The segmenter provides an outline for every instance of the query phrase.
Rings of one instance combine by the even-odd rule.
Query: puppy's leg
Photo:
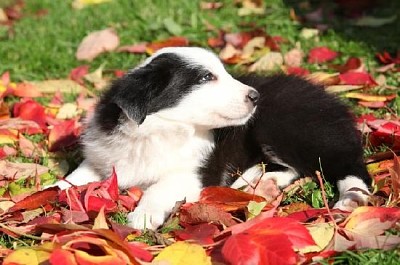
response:
[[[347,176],[343,179],[338,181],[337,185],[339,192],[339,198],[338,202],[334,205],[334,209],[335,208],[346,211],[352,211],[359,206],[363,206],[368,204],[368,200],[370,193],[368,187],[363,180],[355,176]]]
[[[162,224],[174,206],[176,202],[184,199],[188,202],[193,202],[198,200],[201,189],[201,184],[197,175],[181,174],[170,175],[149,187],[149,188],[145,190],[143,196],[134,211],[128,214],[128,225],[137,229],[150,229],[154,230]]]
[[[237,189],[250,184],[255,184],[261,180],[266,181],[264,180],[273,179],[280,188],[285,187],[291,183],[291,182],[299,177],[299,174],[292,168],[287,168],[284,170],[280,171],[264,172],[262,165],[255,165],[244,172],[241,177],[236,180],[230,187]]]
[[[76,169],[69,175],[66,178],[67,181],[61,180],[52,185],[45,187],[46,188],[56,186],[63,190],[68,188],[71,187],[71,184],[78,186],[87,184],[88,183],[97,181],[101,181],[102,179],[94,170],[86,160],[85,160],[79,165],[80,166]]]

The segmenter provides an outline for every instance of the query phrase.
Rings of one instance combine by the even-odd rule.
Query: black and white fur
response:
[[[110,88],[101,98],[83,136],[84,162],[67,179],[71,184],[80,185],[107,178],[115,166],[120,189],[138,186],[144,190],[144,195],[135,210],[128,215],[129,223],[134,228],[156,228],[163,223],[165,218],[176,202],[181,200],[196,201],[202,188],[211,185],[231,185],[236,188],[255,181],[264,173],[259,165],[263,161],[271,171],[264,174],[263,179],[274,178],[279,186],[285,186],[303,174],[311,175],[322,166],[325,178],[337,183],[340,194],[337,208],[348,209],[367,202],[369,176],[363,163],[360,139],[348,110],[334,97],[324,92],[323,88],[312,84],[300,78],[291,76],[276,76],[268,77],[246,76],[235,79],[227,73],[219,59],[212,52],[199,48],[165,48],[157,52],[143,63],[112,84]],[[241,178],[230,177],[237,170],[244,172]],[[57,184],[62,188],[70,187],[67,182],[61,181]]]

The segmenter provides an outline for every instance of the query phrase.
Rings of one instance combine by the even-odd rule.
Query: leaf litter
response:
[[[66,264],[139,264],[152,261],[156,264],[210,264],[214,262],[237,264],[307,264],[323,258],[330,258],[345,250],[380,249],[391,249],[400,245],[398,224],[400,219],[400,163],[396,153],[390,153],[386,159],[372,158],[368,160],[368,168],[374,180],[374,190],[369,206],[360,207],[351,213],[312,207],[310,202],[299,196],[301,202],[290,202],[290,197],[303,192],[307,181],[298,181],[280,193],[274,183],[259,182],[257,187],[249,187],[244,191],[223,187],[208,187],[203,190],[199,202],[185,203],[177,208],[163,227],[156,232],[138,231],[123,225],[124,215],[135,208],[143,193],[135,186],[124,192],[119,191],[115,172],[107,180],[61,191],[57,188],[42,190],[42,186],[64,176],[58,167],[67,160],[66,154],[76,149],[82,129],[81,119],[92,111],[97,98],[90,88],[102,91],[109,81],[102,67],[90,73],[90,65],[82,65],[71,70],[68,79],[14,83],[8,72],[1,74],[0,83],[1,100],[0,141],[0,231],[12,238],[30,239],[31,246],[13,250],[0,247],[0,256],[5,264],[28,264],[32,261]],[[324,84],[331,93],[335,93],[369,110],[393,108],[398,100],[394,93],[381,93],[383,86],[377,82],[374,71],[368,71],[361,58],[349,57],[327,46],[318,46],[318,30],[310,29],[302,34],[317,44],[308,51],[296,45],[282,52],[281,45],[291,45],[281,36],[272,36],[263,30],[257,29],[235,33],[219,29],[207,41],[210,47],[216,49],[224,63],[242,66],[244,70],[264,73],[277,72],[300,75],[316,83]],[[153,53],[163,47],[191,45],[191,39],[181,36],[182,30],[176,22],[170,19],[164,21],[164,26],[172,36],[166,39],[119,46],[119,37],[114,30],[108,29],[90,34],[84,39],[77,51],[77,59],[90,61],[106,52]],[[364,136],[366,148],[377,148],[383,144],[395,152],[400,151],[400,123],[396,114],[382,117],[369,114],[357,116],[356,121]],[[386,75],[399,70],[399,57],[384,51],[376,55],[382,66],[376,71]],[[238,15],[264,14],[265,9],[261,1],[240,1]],[[223,7],[220,2],[202,2],[200,7],[211,11]],[[391,21],[366,18],[357,23],[374,26]],[[74,1],[76,8],[107,1]],[[66,94],[76,95],[69,102],[63,98]],[[316,71],[309,65],[319,65],[318,69],[329,69],[325,71]],[[114,76],[121,76],[123,71],[117,70]],[[318,19],[319,12],[308,18]],[[327,191],[321,189],[322,198]],[[337,64],[339,59],[346,63]]]

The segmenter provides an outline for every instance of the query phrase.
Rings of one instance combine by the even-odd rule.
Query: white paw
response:
[[[356,208],[360,206],[364,206],[368,204],[368,201],[369,195],[366,194],[360,191],[348,191],[341,195],[341,196],[339,200],[334,206],[334,208],[339,209],[345,211],[352,211]]]
[[[142,230],[147,229],[155,230],[164,223],[165,215],[166,214],[162,211],[156,211],[146,210],[142,207],[138,206],[134,211],[129,213],[127,219],[128,217],[128,226],[129,226],[133,228]]]
[[[47,185],[43,187],[43,190],[49,188],[54,187],[58,187],[62,190],[64,190],[70,188],[71,186],[68,182],[61,180],[60,180],[55,183],[50,185]]]

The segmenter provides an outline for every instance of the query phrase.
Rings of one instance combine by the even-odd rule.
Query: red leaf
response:
[[[29,196],[18,202],[12,207],[9,209],[9,213],[10,212],[21,210],[33,210],[52,202],[55,202],[57,197],[58,193],[57,189],[52,188],[54,189],[48,189],[41,191],[35,193]]]
[[[102,207],[104,207],[105,212],[113,212],[117,210],[117,205],[114,201],[106,199],[93,196],[89,196],[88,199],[87,211],[92,211],[99,212]]]
[[[365,72],[346,72],[348,73],[343,73],[339,75],[340,82],[341,84],[350,85],[366,85],[373,86],[377,85],[377,84],[369,74]]]
[[[338,56],[338,53],[332,50],[327,47],[316,47],[312,49],[309,51],[308,63],[322,63],[333,60],[334,59]]]
[[[24,120],[28,120],[36,122],[42,129],[47,129],[46,122],[46,116],[44,107],[37,102],[30,99],[15,103],[14,108],[14,116],[20,118]]]
[[[189,224],[209,223],[210,222],[218,223],[222,224],[226,226],[230,226],[236,224],[236,221],[234,221],[232,215],[226,212],[219,207],[211,204],[197,203],[187,204],[181,207],[179,218],[181,222]]]
[[[85,210],[80,199],[80,195],[75,187],[73,187],[66,190],[64,190],[60,193],[59,200],[62,202],[64,202],[69,205],[71,210],[83,212],[85,212]]]
[[[361,67],[362,63],[360,59],[356,57],[350,57],[348,59],[344,65],[331,65],[330,67],[342,73],[357,69]]]
[[[114,167],[111,176],[102,182],[101,188],[105,189],[108,193],[109,194],[111,199],[115,201],[117,201],[119,196],[119,191],[117,177],[115,170],[115,168]]]
[[[159,41],[153,42],[147,45],[146,50],[147,53],[151,54],[162,48],[167,47],[178,47],[187,46],[189,45],[189,41],[188,39],[184,37],[180,37],[174,36],[162,41]]]
[[[48,137],[49,143],[49,151],[54,152],[59,150],[70,146],[75,144],[78,140],[80,133],[81,128],[79,123],[75,120],[66,120],[56,125],[51,129]]]
[[[288,67],[286,68],[286,72],[288,75],[292,75],[305,76],[309,74],[310,74],[309,70],[305,69],[301,67]]]
[[[87,74],[89,73],[89,65],[82,65],[77,67],[73,69],[72,69],[69,75],[69,79],[70,79],[78,83],[79,84],[84,85],[84,82],[83,77]]]
[[[214,242],[213,238],[219,231],[219,230],[215,225],[206,223],[195,225],[191,226],[187,226],[184,230],[178,230],[174,231],[175,236],[179,239],[182,240],[193,240],[199,244],[204,245],[213,244]]]
[[[217,205],[217,204],[221,207],[226,211],[231,211],[236,210],[247,207],[247,206],[250,201],[263,202],[265,201],[265,198],[238,190],[227,187],[207,187],[202,190],[199,201],[203,203],[209,203]]]
[[[282,265],[286,265],[296,264],[297,259],[296,254],[292,248],[292,245],[288,237],[283,234],[274,234],[266,236],[262,236],[245,234],[236,234],[227,239],[222,249],[222,253],[225,259],[231,264],[239,264]]]

